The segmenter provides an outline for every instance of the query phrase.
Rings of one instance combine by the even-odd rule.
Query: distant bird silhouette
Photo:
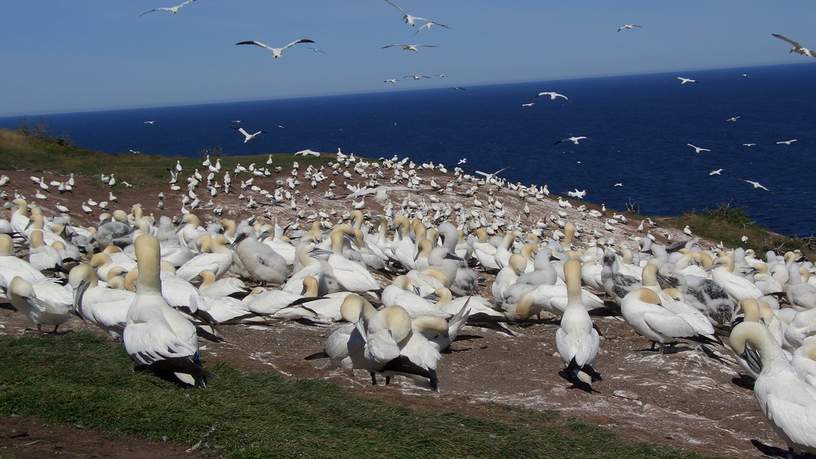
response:
[[[743,181],[752,185],[754,189],[761,189],[765,191],[769,191],[770,190],[763,185],[758,182],[749,180],[743,180]]]
[[[692,144],[688,143],[687,145],[695,150],[695,152],[699,154],[703,152],[711,152],[711,150],[710,149],[698,147]]]
[[[180,4],[170,7],[165,7],[155,8],[145,11],[138,16],[141,17],[154,12],[166,12],[174,15],[178,13],[181,9],[191,3],[195,2],[197,0],[186,0]]]
[[[632,30],[635,28],[642,28],[642,26],[641,25],[633,24],[625,24],[619,27],[618,26],[617,32],[620,32],[628,30]]]

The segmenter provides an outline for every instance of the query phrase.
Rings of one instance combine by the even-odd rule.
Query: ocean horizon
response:
[[[433,161],[453,168],[462,157],[469,161],[462,168],[490,172],[507,167],[502,175],[512,181],[547,185],[554,194],[576,189],[587,190],[586,200],[619,209],[632,207],[647,215],[676,215],[689,210],[701,210],[725,203],[746,209],[752,218],[775,231],[792,235],[816,234],[816,186],[812,186],[816,161],[811,153],[816,142],[809,134],[816,119],[816,98],[809,85],[816,73],[816,66],[802,64],[562,80],[465,87],[464,91],[449,88],[158,107],[0,118],[0,127],[15,128],[23,124],[43,123],[52,135],[68,138],[79,147],[120,154],[135,150],[150,154],[196,156],[216,147],[226,155],[291,152],[306,149],[332,153],[338,150],[370,157],[408,156],[419,162]],[[249,131],[267,131],[247,145],[231,127],[236,119]],[[567,95],[570,101],[533,99],[538,92],[553,90]],[[589,137],[579,145],[553,143],[573,135]],[[743,180],[754,180],[768,187],[770,191],[755,190]],[[696,84],[680,85],[676,75],[697,79]],[[689,147],[689,143],[712,150],[699,154]],[[787,139],[799,139],[789,146],[775,143]],[[709,176],[710,171],[722,168],[722,176]],[[533,101],[535,105],[526,109],[520,105]],[[401,87],[415,82],[401,81]]]

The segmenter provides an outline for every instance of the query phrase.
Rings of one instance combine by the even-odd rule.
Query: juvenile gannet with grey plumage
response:
[[[125,349],[137,366],[146,367],[158,372],[171,374],[184,384],[200,386],[205,386],[207,374],[200,365],[196,327],[180,313],[168,305],[162,294],[162,284],[160,274],[160,247],[157,239],[149,235],[141,235],[134,241],[139,272],[136,287],[136,295],[134,301],[127,314],[127,323],[123,335]]]
[[[251,277],[258,281],[276,285],[281,285],[286,282],[289,272],[286,260],[273,249],[269,246],[262,243],[257,240],[253,230],[248,234],[242,234],[238,237],[243,237],[236,249],[236,253],[243,266]]]

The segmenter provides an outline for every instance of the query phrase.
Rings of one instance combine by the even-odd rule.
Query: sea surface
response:
[[[206,148],[220,147],[225,155],[296,151],[307,148],[327,152],[342,151],[372,157],[408,155],[417,160],[441,162],[451,167],[466,157],[465,169],[490,172],[507,167],[503,175],[513,181],[548,185],[552,192],[563,193],[573,189],[587,190],[586,200],[620,209],[630,205],[649,215],[675,215],[691,209],[701,210],[724,203],[743,208],[757,221],[784,234],[809,235],[816,233],[816,64],[793,65],[469,87],[340,96],[6,118],[0,118],[0,127],[17,127],[22,122],[43,122],[52,134],[64,136],[83,147],[125,155],[131,149],[148,153],[197,156]],[[237,119],[250,132],[263,129],[267,132],[245,146],[242,136],[230,128]],[[537,99],[533,107],[522,108],[538,91],[561,91],[570,101]],[[579,145],[553,143],[572,134],[590,137]],[[758,181],[771,191],[755,190],[742,179]],[[697,80],[697,84],[681,85],[675,77],[683,75]],[[713,150],[698,155],[686,144],[690,143]],[[421,82],[401,81],[399,88],[421,87]],[[800,139],[790,146],[776,144],[777,140]],[[722,176],[709,176],[709,171],[722,168]],[[144,125],[145,120],[156,120],[156,125]],[[725,120],[738,115],[736,123]],[[750,149],[743,143],[757,143]]]

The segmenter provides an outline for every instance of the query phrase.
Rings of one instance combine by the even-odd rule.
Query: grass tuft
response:
[[[356,396],[325,381],[284,378],[272,373],[246,373],[222,364],[210,369],[216,375],[207,389],[184,389],[146,374],[132,373],[130,361],[119,345],[84,332],[56,336],[0,337],[0,415],[32,416],[54,423],[74,425],[192,445],[204,439],[204,453],[233,457],[336,457],[340,456],[391,457],[628,457],[671,458],[700,456],[656,445],[624,442],[611,433],[590,424],[562,421],[552,414],[488,405],[484,409],[495,411],[496,417],[472,417],[450,412],[421,411]]]
[[[693,232],[697,235],[716,242],[721,242],[728,247],[744,247],[754,249],[759,257],[764,257],[765,251],[772,250],[782,252],[800,249],[808,258],[813,259],[816,254],[816,244],[813,238],[798,238],[785,236],[775,233],[753,221],[743,209],[722,204],[715,208],[699,211],[688,212],[678,217],[662,219],[675,227],[682,228],[688,224]],[[743,235],[748,237],[748,241],[744,244],[741,239]]]

